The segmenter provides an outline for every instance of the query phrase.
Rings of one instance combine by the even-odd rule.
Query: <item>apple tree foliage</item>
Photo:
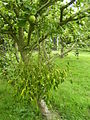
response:
[[[58,6],[54,8],[54,13],[55,19],[58,20],[58,16],[60,16],[60,20],[59,23],[60,21],[59,31],[58,29],[56,33],[55,33],[59,38],[60,39],[59,43],[61,47],[61,57],[62,57],[69,52],[74,48],[76,48],[76,47],[78,43],[82,45],[83,47],[84,42],[88,41],[89,42],[90,40],[86,38],[87,39],[84,39],[87,33],[89,36],[88,28],[86,24],[88,23],[89,25],[90,12],[89,5],[90,5],[89,1],[81,1],[79,0],[75,1],[71,0],[71,2],[69,2],[65,0],[62,3],[61,1],[61,6],[55,5]],[[85,29],[87,29],[87,32],[85,32]],[[76,41],[80,40],[79,41],[79,42]],[[84,7],[85,9],[82,8]],[[60,7],[60,11],[59,9]]]

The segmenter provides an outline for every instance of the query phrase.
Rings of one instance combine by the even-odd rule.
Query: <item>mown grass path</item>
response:
[[[58,65],[62,68],[64,68],[66,65],[68,61],[69,63],[69,73],[65,82],[60,85],[58,90],[55,93],[53,90],[53,98],[52,103],[57,110],[58,110],[60,115],[61,115],[63,120],[90,120],[90,53],[81,53],[78,60],[77,58],[76,58],[73,53],[67,57],[61,60],[62,59],[57,58],[56,60]]]

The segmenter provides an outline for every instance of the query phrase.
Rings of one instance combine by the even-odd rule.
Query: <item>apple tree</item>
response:
[[[67,29],[65,26],[72,22],[72,24],[76,21],[84,18],[89,16],[90,10],[89,6],[88,1],[80,0],[68,0],[70,1],[64,0],[0,0],[0,34],[1,34],[7,38],[12,41],[13,45],[16,50],[16,57],[18,62],[19,62],[17,66],[15,66],[13,73],[15,73],[13,78],[14,80],[14,86],[17,93],[20,97],[29,99],[30,101],[34,100],[39,101],[44,98],[46,99],[48,95],[51,88],[57,88],[59,83],[64,79],[64,76],[66,71],[60,71],[57,66],[54,65],[50,60],[50,54],[48,54],[46,46],[46,41],[49,41],[50,37],[56,34],[62,34],[64,28],[67,34]],[[36,48],[38,50],[38,54],[33,54],[33,52]],[[20,60],[20,56],[21,54],[21,58]],[[63,43],[63,41],[60,42]]]

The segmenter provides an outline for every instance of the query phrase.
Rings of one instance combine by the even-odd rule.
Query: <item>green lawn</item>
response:
[[[42,120],[41,117],[41,115],[39,111],[37,110],[36,112],[36,108],[37,109],[35,105],[31,105],[24,102],[18,102],[18,101],[14,99],[13,92],[13,88],[11,88],[11,85],[10,87],[6,81],[4,81],[0,80],[0,120]]]
[[[53,99],[52,103],[54,107],[58,110],[60,115],[61,115],[63,120],[90,120],[90,53],[81,53],[78,60],[77,58],[76,58],[72,52],[69,56],[62,60],[58,58],[56,60],[58,65],[64,68],[66,65],[68,61],[69,63],[69,74],[67,78],[64,83],[61,84],[56,92],[53,91],[52,93],[53,95]]]
[[[76,58],[72,52],[70,55],[63,59],[57,58],[56,57],[56,62],[61,68],[65,68],[65,67],[69,61],[69,71],[66,81],[61,84],[60,84],[58,89],[56,90],[58,91],[52,91],[52,97],[51,102],[54,108],[62,118],[64,120],[89,120],[90,118],[90,53],[81,53],[79,59]],[[34,109],[37,109],[23,103],[19,103],[15,101],[14,97],[12,96],[13,90],[13,86],[12,88],[8,85],[7,81],[4,81],[0,80],[0,120],[41,120],[40,113],[35,113]]]

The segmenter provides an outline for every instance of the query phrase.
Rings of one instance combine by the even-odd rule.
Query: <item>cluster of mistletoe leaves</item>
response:
[[[26,100],[31,101],[35,100],[37,101],[41,99],[42,99],[42,98],[47,100],[50,96],[50,89],[54,88],[55,90],[58,86],[60,82],[61,84],[64,80],[66,75],[66,70],[61,71],[55,64],[50,63],[46,63],[42,61],[35,62],[38,60],[33,60],[36,58],[31,57],[31,59],[29,63],[27,64],[23,63],[19,63],[19,65],[17,67],[15,71],[15,75],[13,79],[12,78],[7,82],[13,85],[14,85],[15,92],[14,94],[20,99],[18,100],[23,99],[28,99]]]

